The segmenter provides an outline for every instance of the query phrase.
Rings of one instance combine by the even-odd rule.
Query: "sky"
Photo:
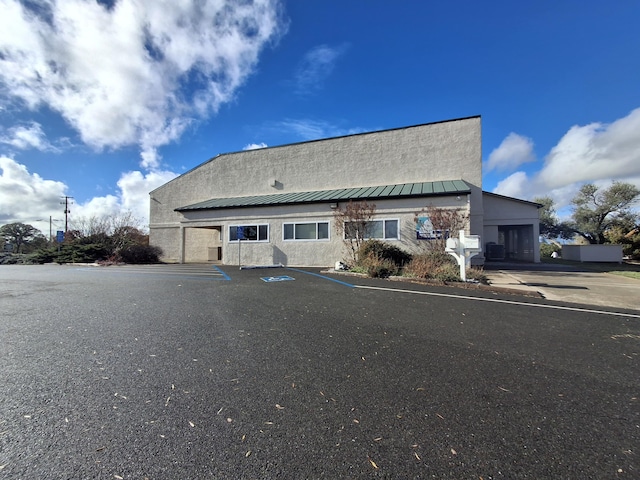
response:
[[[528,200],[547,195],[554,199],[560,217],[570,214],[571,199],[585,182],[605,187],[617,180],[640,186],[640,4],[635,0],[532,0],[458,1],[454,2],[369,0],[0,0],[0,224],[23,222],[38,227],[44,234],[64,228],[64,198],[69,197],[69,229],[90,217],[133,215],[144,228],[148,223],[150,191],[218,154],[480,115],[482,119],[483,190]]]

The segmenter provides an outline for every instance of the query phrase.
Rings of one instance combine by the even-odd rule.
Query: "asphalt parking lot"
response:
[[[4,389],[0,401],[0,475],[4,478],[261,478],[639,478],[640,429],[640,319],[636,311],[602,307],[586,309],[576,304],[493,292],[324,275],[317,270],[244,270],[190,266],[163,266],[158,268],[6,266],[0,268],[0,371]]]

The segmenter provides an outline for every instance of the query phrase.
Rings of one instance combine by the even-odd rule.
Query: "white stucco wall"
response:
[[[484,225],[492,225],[527,224],[533,221],[539,221],[539,209],[534,203],[497,195],[485,192],[483,201],[484,213]]]

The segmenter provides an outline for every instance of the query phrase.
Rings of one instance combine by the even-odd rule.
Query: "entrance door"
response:
[[[499,243],[505,246],[505,260],[518,261],[534,262],[534,258],[533,225],[512,225],[508,226],[498,226],[499,236]]]
[[[207,226],[205,227],[185,227],[185,234],[184,243],[185,263],[221,263],[222,259],[221,226]]]

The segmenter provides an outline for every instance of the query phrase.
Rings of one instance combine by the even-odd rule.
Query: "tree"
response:
[[[556,214],[555,203],[551,197],[546,196],[544,197],[536,197],[532,201],[543,206],[539,209],[540,231],[540,235],[549,240],[559,238],[568,239],[572,238],[575,232],[571,226],[566,222],[560,222]]]
[[[5,242],[12,245],[14,253],[22,253],[23,247],[33,241],[40,237],[44,238],[41,231],[31,225],[22,223],[12,223],[0,227],[0,237],[4,239]]]
[[[573,221],[572,226],[576,232],[592,244],[602,244],[607,242],[607,231],[615,227],[619,227],[630,232],[637,224],[639,216],[637,212],[632,211],[632,207],[640,195],[640,190],[630,183],[614,182],[608,189],[602,189],[592,184],[585,184],[573,199],[574,210],[572,216]]]
[[[623,248],[623,255],[627,256],[634,260],[640,260],[640,226],[634,228],[630,230],[628,230],[620,226],[615,226],[606,232],[608,243],[620,244]]]
[[[108,256],[116,255],[123,249],[130,245],[144,244],[148,244],[148,237],[139,227],[141,222],[130,212],[121,212],[117,214],[104,215],[99,217],[94,216],[90,217],[80,217],[74,220],[72,224],[74,229],[67,232],[64,239],[70,241],[80,244],[100,244],[109,252]]]
[[[376,210],[376,205],[365,201],[360,201],[354,202],[350,200],[344,207],[336,209],[334,214],[337,232],[343,237],[343,241],[347,249],[352,265],[358,264],[358,253],[364,241],[370,237],[371,222]]]

